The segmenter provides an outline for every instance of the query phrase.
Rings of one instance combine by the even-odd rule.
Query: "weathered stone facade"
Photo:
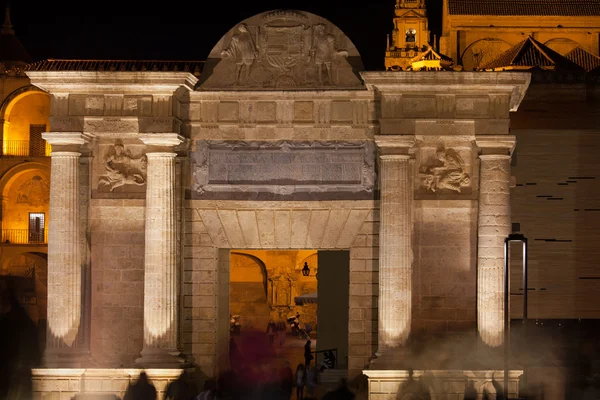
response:
[[[373,355],[388,356],[405,344],[410,335],[468,331],[476,328],[475,304],[498,309],[502,288],[491,284],[477,300],[475,247],[483,228],[477,225],[481,191],[497,179],[479,171],[479,141],[500,145],[513,139],[508,135],[508,113],[517,109],[529,82],[526,74],[431,73],[425,74],[353,72],[355,81],[367,83],[349,90],[343,83],[312,92],[319,80],[297,81],[294,90],[236,85],[207,69],[206,76],[198,79],[186,72],[29,72],[33,83],[52,95],[52,132],[47,138],[72,138],[74,131],[93,139],[85,146],[93,160],[87,173],[91,180],[84,190],[90,202],[82,202],[79,237],[91,250],[89,255],[72,251],[69,256],[91,272],[91,283],[73,289],[91,292],[91,312],[78,302],[65,303],[72,315],[91,313],[91,330],[82,345],[100,368],[136,365],[147,367],[183,366],[191,360],[211,375],[226,366],[229,325],[229,249],[279,249],[350,250],[347,369],[352,378],[368,366]],[[70,321],[49,303],[49,325],[83,327],[84,319]],[[502,333],[496,319],[479,319],[480,332]],[[75,188],[60,190],[61,179],[52,180],[52,196],[76,195]],[[49,280],[64,276],[59,268],[50,267]],[[71,340],[63,330],[56,330],[57,341]],[[247,31],[255,29],[256,16],[245,23]],[[494,200],[508,208],[508,195]],[[452,311],[434,309],[435,302],[441,302]],[[502,343],[483,335],[484,341],[493,346]],[[508,188],[510,175],[501,175],[501,183]],[[491,225],[504,224],[503,220],[489,219]],[[70,360],[67,350],[60,360]],[[213,71],[223,68],[218,61]],[[326,31],[338,29],[326,24]],[[145,200],[138,195],[145,189]]]

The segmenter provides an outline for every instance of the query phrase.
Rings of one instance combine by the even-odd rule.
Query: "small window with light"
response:
[[[29,243],[45,243],[44,231],[45,232],[45,213],[29,213]]]

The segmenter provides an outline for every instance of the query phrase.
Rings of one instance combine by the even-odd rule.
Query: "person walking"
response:
[[[276,326],[277,338],[278,338],[279,346],[283,346],[285,342],[286,326],[286,322],[280,319]]]
[[[146,373],[142,371],[139,376],[138,380],[134,383],[129,385],[123,398],[123,400],[157,400],[157,393],[156,389],[152,383],[150,382]]]
[[[306,383],[306,370],[304,365],[302,364],[298,364],[295,375],[296,395],[296,400],[301,400],[303,399],[303,395],[304,387]]]
[[[275,341],[275,338],[277,327],[275,323],[272,319],[270,319],[267,326],[267,332],[269,340],[269,345],[274,345]]]
[[[280,397],[284,400],[289,400],[291,399],[294,383],[294,377],[292,369],[291,369],[289,361],[285,361],[283,366],[279,372],[279,377],[281,389],[282,396]]]
[[[312,354],[311,343],[311,339],[307,340],[304,349],[305,368],[307,368],[310,366],[310,362],[315,358]]]
[[[316,366],[313,365],[306,370],[306,395],[305,399],[316,400],[317,398],[316,394],[316,390],[318,382],[318,372]]]

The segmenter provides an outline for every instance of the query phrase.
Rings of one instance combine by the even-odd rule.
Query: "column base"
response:
[[[141,353],[141,357],[135,360],[136,366],[143,368],[186,368],[191,366],[192,362],[186,358],[186,356],[177,349],[144,349]]]
[[[46,368],[94,368],[98,366],[91,354],[89,350],[71,349],[49,349],[45,351],[42,360],[42,365]]]
[[[377,351],[374,358],[371,359],[369,365],[369,369],[382,370],[386,370],[391,369],[395,370],[412,368],[410,365],[410,351],[406,348],[402,347],[402,348],[389,349],[384,351]]]

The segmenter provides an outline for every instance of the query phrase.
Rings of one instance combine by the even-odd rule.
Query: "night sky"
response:
[[[395,0],[268,0],[246,1],[208,0],[182,1],[164,0],[160,2],[154,1],[59,1],[29,2],[22,0],[14,1],[10,2],[12,23],[16,34],[35,61],[48,58],[63,59],[110,59],[205,60],[211,49],[229,29],[244,19],[265,11],[281,8],[304,10],[324,17],[336,25],[349,36],[361,54],[366,69],[373,70],[383,69],[383,59],[387,32],[391,32]],[[430,28],[434,33],[438,33],[441,19],[441,0],[428,0]]]

